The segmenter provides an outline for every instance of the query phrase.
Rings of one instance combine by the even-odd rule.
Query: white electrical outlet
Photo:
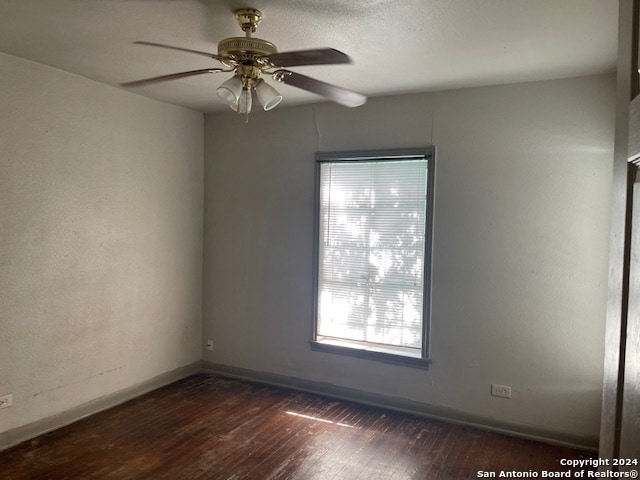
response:
[[[511,397],[511,387],[509,386],[495,384],[491,384],[491,395],[494,396],[506,398],[510,399]]]
[[[208,339],[206,345],[207,350],[212,351],[213,351],[213,341],[212,339]]]
[[[13,405],[13,399],[12,394],[8,394],[6,395],[0,396],[0,409],[10,407]]]

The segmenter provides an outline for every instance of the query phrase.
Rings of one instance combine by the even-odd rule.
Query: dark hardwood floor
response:
[[[593,458],[592,453],[517,438],[358,404],[206,374],[198,374],[0,453],[0,479],[172,479],[258,480],[275,479],[315,480],[446,479],[479,478],[478,471],[495,472],[498,478],[501,471],[536,472],[569,470],[558,463],[560,459]]]

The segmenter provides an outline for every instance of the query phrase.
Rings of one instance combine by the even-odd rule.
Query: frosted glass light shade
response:
[[[250,89],[242,89],[238,102],[235,109],[239,113],[243,114],[247,114],[251,112],[252,104],[252,94]]]
[[[255,88],[258,100],[262,105],[265,111],[268,111],[274,108],[282,101],[282,97],[277,90],[265,82],[261,78]]]
[[[221,101],[228,105],[232,106],[236,105],[240,97],[243,87],[242,82],[238,76],[234,76],[220,85],[217,90],[217,94]]]

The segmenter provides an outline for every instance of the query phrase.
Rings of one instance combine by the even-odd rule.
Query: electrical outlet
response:
[[[511,397],[511,387],[509,386],[495,384],[491,384],[491,395],[494,396],[506,398],[510,399]]]
[[[0,409],[10,407],[13,405],[13,399],[12,394],[8,394],[6,395],[0,396]]]
[[[212,339],[208,339],[206,343],[206,346],[207,350],[212,351],[213,351],[213,341]]]

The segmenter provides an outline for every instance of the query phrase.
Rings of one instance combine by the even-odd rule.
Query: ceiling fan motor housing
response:
[[[218,56],[230,58],[233,62],[247,67],[251,66],[263,69],[271,65],[262,58],[277,53],[277,48],[273,43],[259,38],[252,37],[251,33],[255,32],[256,28],[263,18],[262,14],[259,10],[244,8],[235,11],[235,16],[240,26],[247,36],[243,37],[232,37],[224,39],[218,43]]]
[[[262,39],[251,37],[233,37],[224,39],[218,43],[218,55],[236,58],[241,60],[246,58],[268,56],[277,53],[277,47],[272,43]]]

